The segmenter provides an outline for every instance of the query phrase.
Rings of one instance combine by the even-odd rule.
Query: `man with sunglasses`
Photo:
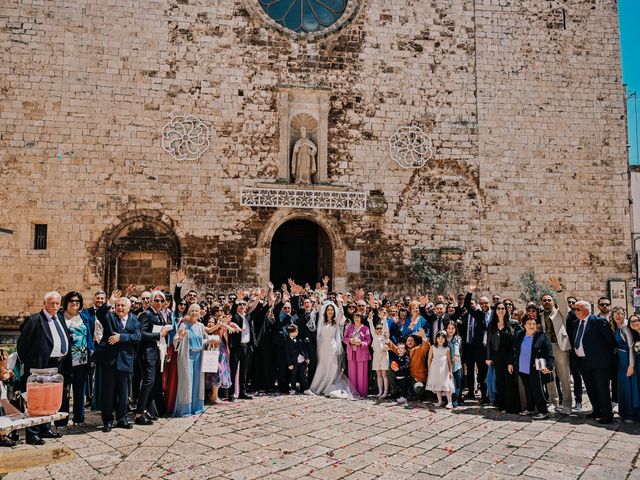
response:
[[[599,423],[606,424],[612,423],[613,413],[609,389],[610,372],[613,365],[614,350],[616,345],[613,333],[607,320],[601,317],[591,314],[591,305],[585,301],[578,301],[575,305],[574,310],[568,313],[566,323],[567,331],[572,347],[578,358],[579,369],[582,374],[590,401],[594,409],[586,418],[599,419]]]
[[[151,304],[146,310],[141,313],[138,319],[140,324],[141,336],[139,354],[142,376],[142,380],[137,405],[135,423],[139,425],[153,425],[153,420],[158,418],[163,405],[157,405],[156,401],[161,397],[160,362],[160,354],[158,344],[161,338],[166,336],[172,327],[166,324],[166,320],[161,313],[165,300],[164,294],[160,291],[155,291],[150,294]],[[153,331],[155,326],[162,327]]]
[[[555,407],[556,411],[567,415],[571,413],[572,402],[570,382],[570,355],[571,345],[566,331],[565,320],[568,308],[566,299],[562,293],[563,291],[558,276],[552,275],[548,280],[558,294],[558,307],[555,306],[553,297],[549,294],[542,295],[541,300],[542,307],[541,316],[541,323],[543,331],[549,339],[552,345],[554,360],[554,369],[560,384],[562,396],[562,407],[559,403],[559,394],[556,381],[552,381],[548,385],[550,403]],[[551,379],[556,379],[554,374]]]
[[[583,384],[581,375],[579,370],[577,357],[574,350],[570,349],[570,369],[573,382],[573,388],[575,404],[573,408],[574,411],[578,412],[582,410],[582,406]],[[573,312],[575,309],[575,304],[577,303],[577,299],[570,295],[567,299],[569,311]]]
[[[613,407],[613,411],[617,412],[618,383],[617,374],[617,356],[614,356],[613,363],[610,374],[611,396]],[[607,320],[611,326],[614,331],[615,329],[615,325],[613,320],[611,317],[611,302],[609,298],[604,296],[599,298],[597,304],[599,312],[598,316]]]
[[[246,393],[246,380],[249,360],[255,343],[255,335],[253,323],[250,315],[247,311],[247,301],[243,298],[239,298],[236,302],[235,314],[233,316],[233,322],[240,327],[241,331],[236,333],[229,334],[230,365],[231,379],[232,384],[229,389],[228,400],[232,403],[235,399],[234,395],[236,378],[236,373],[239,372],[238,378],[239,390],[238,398],[244,400],[250,400],[253,398]]]

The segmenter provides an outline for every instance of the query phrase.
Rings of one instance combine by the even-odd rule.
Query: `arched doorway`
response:
[[[297,284],[302,285],[309,283],[312,287],[325,276],[333,279],[333,251],[331,242],[325,230],[315,222],[302,219],[293,219],[282,224],[276,231],[271,241],[270,264],[270,279],[277,288],[289,278],[294,279]]]
[[[131,284],[135,286],[136,291],[140,291],[157,286],[169,290],[171,271],[179,267],[181,255],[181,247],[177,236],[170,226],[161,220],[144,216],[138,216],[125,221],[114,230],[109,237],[105,254],[105,287],[110,291],[115,288],[122,289]]]

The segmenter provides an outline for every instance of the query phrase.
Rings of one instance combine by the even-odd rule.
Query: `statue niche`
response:
[[[302,187],[310,187],[329,184],[327,172],[328,142],[328,113],[330,108],[329,91],[305,88],[286,87],[280,89],[278,97],[279,125],[279,157],[277,182],[290,184]]]
[[[317,171],[317,148],[313,141],[308,138],[305,127],[300,127],[300,138],[295,142],[291,157],[291,172],[293,179],[293,183],[298,184],[307,185],[313,183],[313,179]]]
[[[289,167],[289,182],[299,185],[309,185],[319,183],[317,174],[319,170],[318,159],[318,147],[312,138],[313,134],[317,131],[317,123],[314,117],[306,113],[299,113],[292,118],[291,123],[291,133],[290,146],[292,143]]]

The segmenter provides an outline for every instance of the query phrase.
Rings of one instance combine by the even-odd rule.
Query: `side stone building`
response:
[[[569,291],[592,300],[606,291],[608,279],[631,280],[629,199],[624,96],[621,74],[617,5],[615,0],[398,0],[92,0],[88,2],[8,0],[0,8],[0,226],[15,230],[13,235],[0,237],[0,317],[9,320],[39,307],[44,291],[77,289],[89,295],[98,287],[173,285],[173,272],[182,265],[196,289],[226,290],[289,277],[311,282],[327,274],[336,290],[364,286],[383,291],[414,288],[409,265],[418,254],[435,255],[441,268],[455,269],[462,285],[477,280],[481,290],[517,296],[519,275],[531,269],[541,278],[554,271],[562,276]],[[300,181],[292,166],[300,151],[305,169],[312,163],[310,182]],[[306,136],[314,146],[296,150],[296,143]]]

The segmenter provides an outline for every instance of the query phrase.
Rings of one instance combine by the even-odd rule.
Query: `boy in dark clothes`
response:
[[[410,359],[406,349],[406,345],[403,343],[398,343],[395,352],[391,350],[389,352],[391,362],[390,367],[394,374],[396,387],[399,393],[398,403],[403,404],[407,402],[406,398],[408,390]]]
[[[311,393],[308,389],[306,370],[309,359],[305,344],[302,340],[297,339],[298,329],[296,325],[293,324],[286,327],[289,335],[285,344],[287,363],[290,374],[290,394],[296,394],[296,384],[299,380],[301,390],[306,394]]]

